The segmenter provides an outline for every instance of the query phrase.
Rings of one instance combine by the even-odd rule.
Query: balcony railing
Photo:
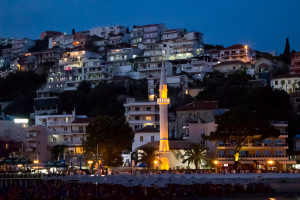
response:
[[[273,147],[284,146],[288,146],[288,144],[286,143],[278,143],[266,144],[262,143],[264,144],[247,144],[242,146],[245,147]],[[218,147],[236,147],[236,145],[228,143],[224,143],[222,144],[218,144]]]
[[[240,155],[239,158],[282,158],[289,157],[289,155],[253,155],[249,154],[251,155]],[[218,155],[218,158],[232,158],[235,156],[233,155]]]

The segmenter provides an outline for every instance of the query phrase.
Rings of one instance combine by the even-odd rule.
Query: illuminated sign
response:
[[[28,123],[28,119],[14,119],[14,123],[20,124],[27,123]]]

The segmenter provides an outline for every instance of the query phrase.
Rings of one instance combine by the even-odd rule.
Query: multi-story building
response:
[[[75,49],[75,50],[64,52],[59,60],[59,65],[62,66],[63,66],[64,70],[71,70],[74,68],[82,67],[83,65],[83,60],[94,59],[100,58],[100,55],[93,52],[87,51],[83,49]]]
[[[65,145],[65,151],[64,158],[67,164],[74,166],[80,166],[80,162],[84,164],[83,150],[82,143],[86,138],[86,128],[92,119],[88,118],[84,115],[80,116],[76,114],[73,110],[72,114],[54,115],[45,115],[35,116],[35,126],[43,126],[47,129],[48,135],[48,145],[51,150],[55,145]]]
[[[140,101],[134,98],[127,98],[125,104],[124,102],[125,111],[124,115],[125,115],[127,121],[134,131],[138,130],[148,125],[154,126],[155,128],[159,128],[159,109],[158,105],[156,101],[151,101],[143,100],[145,101]]]
[[[73,36],[73,46],[76,47],[85,47],[85,45],[89,42],[90,38],[90,35],[80,32],[79,32],[74,35]]]
[[[213,71],[212,66],[213,66],[219,63],[212,61],[214,60],[209,57],[205,56],[198,58],[193,58],[186,64],[182,64],[181,67],[180,72],[184,72],[188,73],[192,75],[194,79],[200,80],[202,81],[206,74]]]
[[[249,140],[246,144],[242,146],[239,157],[239,162],[241,163],[241,167],[247,169],[264,169],[269,170],[275,167],[277,171],[278,170],[283,170],[287,169],[287,164],[295,164],[296,161],[289,160],[289,157],[287,153],[288,145],[286,142],[288,135],[287,131],[288,123],[285,121],[271,121],[270,123],[277,129],[280,131],[280,136],[276,138],[268,138],[260,142],[256,141]],[[216,148],[216,156],[219,164],[223,165],[225,167],[229,167],[234,164],[234,154],[236,147],[236,142],[234,138],[224,141],[219,141],[219,142]]]
[[[187,94],[188,88],[188,77],[185,75],[180,75],[176,76],[167,76],[166,78],[166,82],[169,88],[177,88],[178,94],[180,96],[184,96],[182,95]],[[157,95],[159,91],[156,91],[156,89],[159,83],[159,77],[149,77],[148,79],[147,77],[148,87],[148,99],[153,101],[154,100],[156,99],[155,96],[156,93]]]
[[[294,53],[292,56],[292,60],[291,65],[289,69],[291,73],[296,74],[300,74],[300,52],[296,52],[298,53]]]
[[[51,161],[51,157],[50,152],[47,145],[47,130],[45,127],[39,126],[30,126],[25,129],[26,131],[26,138],[25,147],[26,157],[33,161],[34,160],[38,160],[40,164],[41,163],[46,163],[50,161]]]
[[[290,102],[293,109],[293,112],[297,114],[298,115],[300,115],[300,92],[295,92],[291,94],[290,95]]]
[[[27,38],[22,38],[24,39],[13,39],[12,42],[12,54],[15,54],[24,52],[28,52],[28,49],[33,46],[35,45],[35,41]]]
[[[163,42],[163,54],[165,58],[165,59],[170,60],[187,59],[193,57],[200,56],[204,53],[203,42],[203,34],[199,32],[186,32],[181,29],[173,29],[171,30],[165,31],[162,38]]]
[[[49,38],[49,42],[48,47],[49,49],[54,47],[57,46],[63,48],[63,49],[68,48],[72,48],[74,47],[73,42],[73,35],[68,35],[65,34],[61,35],[57,35]]]
[[[128,48],[116,49],[110,50],[107,54],[107,61],[114,63],[115,66],[124,66],[128,64],[128,60],[134,59],[142,55],[142,51],[140,49],[133,47],[132,48]]]
[[[137,46],[141,49],[145,49],[144,48],[142,44],[154,44],[161,41],[162,33],[167,30],[166,26],[163,24],[150,24],[152,25],[134,26],[132,31],[131,32],[131,43],[133,46]]]
[[[170,130],[175,128],[175,138],[182,138],[185,134],[185,129],[187,125],[191,122],[196,122],[200,121],[205,123],[214,122],[215,120],[215,116],[218,115],[222,114],[227,111],[229,110],[227,109],[222,109],[218,108],[218,101],[199,101],[197,102],[193,102],[179,107],[175,109],[176,113],[176,123],[175,123],[170,126]]]
[[[271,83],[271,87],[275,88],[273,89],[278,89],[283,90],[290,94],[291,93],[296,92],[300,90],[300,74],[284,74],[286,75],[281,75],[273,77],[270,81]]]
[[[13,39],[5,37],[0,37],[0,46],[8,46],[6,45],[12,44]]]
[[[108,39],[109,37],[110,36],[124,34],[128,31],[126,31],[127,28],[123,26],[119,25],[114,25],[116,26],[97,27],[97,28],[90,29],[90,35],[93,36],[93,35],[97,36],[101,38]]]
[[[256,53],[254,53],[256,52],[246,45],[237,44],[220,50],[220,60],[221,62],[228,61],[237,61],[248,62],[252,62]]]
[[[62,32],[54,31],[45,31],[40,34],[40,39],[43,40],[54,36],[63,35],[63,33]]]

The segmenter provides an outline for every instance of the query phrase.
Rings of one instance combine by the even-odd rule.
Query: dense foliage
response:
[[[147,85],[146,80],[134,81],[133,80],[127,84],[119,83],[99,83],[95,88],[91,88],[91,84],[85,81],[81,82],[81,83],[76,91],[67,91],[63,92],[60,96],[59,107],[59,112],[65,111],[69,114],[75,108],[77,114],[86,114],[90,117],[103,116],[105,115],[110,116],[123,116],[124,112],[124,108],[123,104],[125,100],[126,95],[134,95],[135,97],[146,98],[147,96]]]
[[[153,146],[144,146],[140,148],[139,157],[138,161],[139,163],[143,163],[147,165],[149,169],[153,168],[155,159],[156,160],[160,163],[162,162],[158,159],[160,155],[158,150],[159,149]]]
[[[5,112],[7,114],[23,117],[29,117],[30,112],[33,112],[34,99],[36,96],[36,91],[45,81],[45,77],[41,76],[37,74],[32,71],[27,71],[25,72],[21,72],[11,73],[5,78],[0,78],[0,102],[12,101],[12,103],[6,107]]]
[[[97,160],[97,146],[98,148],[99,158],[105,166],[114,167],[121,166],[123,162],[122,153],[125,149],[130,149],[132,145],[134,137],[134,134],[130,126],[125,121],[124,117],[98,117],[88,125],[86,129],[87,133],[86,141],[83,142],[84,153],[88,159]]]
[[[189,149],[185,150],[185,154],[181,156],[181,159],[183,159],[182,163],[184,163],[188,162],[188,165],[190,165],[190,163],[194,163],[195,167],[195,169],[198,169],[199,165],[206,165],[208,162],[208,156],[207,152],[208,148],[207,148],[203,145],[196,143],[192,144],[191,144]]]

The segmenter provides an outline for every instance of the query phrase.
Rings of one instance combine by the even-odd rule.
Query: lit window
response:
[[[150,121],[151,120],[151,116],[146,116],[146,120]]]

